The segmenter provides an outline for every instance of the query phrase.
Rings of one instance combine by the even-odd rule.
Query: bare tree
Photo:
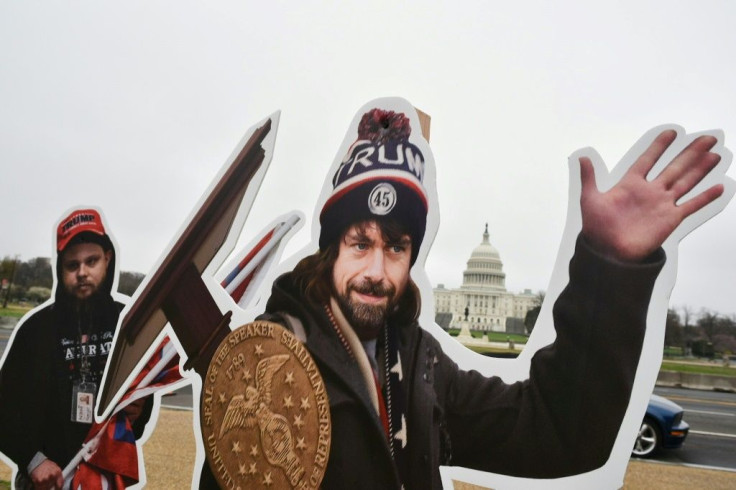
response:
[[[668,309],[666,320],[665,339],[665,346],[671,346],[684,347],[684,334],[682,325],[680,321],[680,317],[675,309]]]

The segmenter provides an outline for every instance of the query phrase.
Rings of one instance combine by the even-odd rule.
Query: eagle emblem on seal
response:
[[[243,428],[251,428],[258,425],[262,450],[268,462],[283,469],[294,486],[305,472],[295,452],[293,438],[289,424],[286,418],[271,409],[271,391],[274,374],[289,360],[290,356],[284,354],[270,356],[258,362],[255,374],[255,384],[247,385],[244,394],[234,395],[228,405],[219,432],[219,438],[233,430]]]

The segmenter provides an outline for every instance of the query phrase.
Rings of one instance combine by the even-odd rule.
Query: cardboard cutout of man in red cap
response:
[[[93,413],[95,400],[120,312],[124,305],[111,297],[117,283],[116,250],[97,209],[75,209],[61,220],[56,229],[55,298],[26,315],[13,334],[5,361],[0,372],[0,450],[17,464],[16,488],[61,488],[63,484],[62,469],[79,450],[94,420]],[[135,403],[126,410],[133,424],[136,437],[140,437],[150,414],[151,404]]]

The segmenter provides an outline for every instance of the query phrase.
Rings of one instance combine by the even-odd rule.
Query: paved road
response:
[[[665,397],[682,406],[685,411],[684,420],[690,424],[690,432],[683,446],[679,449],[662,452],[653,459],[672,463],[713,466],[736,470],[736,394],[673,388],[656,388],[655,393]]]
[[[690,425],[690,432],[682,448],[674,450],[663,451],[653,459],[670,463],[712,466],[736,470],[736,394],[671,388],[656,388],[655,393],[670,399],[686,409],[684,418]],[[164,397],[162,401],[163,405],[178,408],[191,409],[193,401],[191,387],[187,386],[172,394]],[[10,331],[0,328],[0,357],[5,349]]]
[[[191,409],[193,405],[193,397],[191,384],[177,390],[169,395],[167,395],[162,398],[162,406],[177,409]]]

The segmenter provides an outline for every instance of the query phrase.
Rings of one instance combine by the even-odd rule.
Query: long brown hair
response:
[[[353,226],[357,226],[362,232],[372,221],[361,221],[351,225],[340,234],[338,239],[333,241],[325,248],[301,260],[295,267],[292,273],[292,277],[298,287],[305,292],[306,298],[317,304],[329,303],[329,298],[335,294],[332,274],[334,265],[338,257],[340,241],[344,240],[346,232]],[[410,276],[406,288],[394,310],[389,313],[389,320],[403,324],[413,322],[418,319],[421,308],[421,299],[419,290]],[[386,219],[375,219],[374,221],[378,227],[385,242],[392,243],[400,242],[401,238],[408,234],[403,226],[395,221]]]

